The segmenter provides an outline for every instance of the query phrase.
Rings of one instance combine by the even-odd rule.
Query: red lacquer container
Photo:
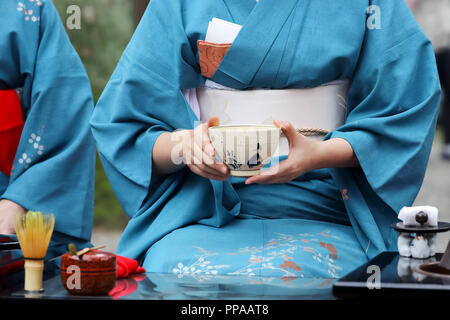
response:
[[[67,253],[62,256],[61,263],[61,278],[63,286],[70,294],[87,296],[90,295],[94,296],[105,295],[114,288],[116,279],[116,256],[112,253],[100,251],[91,251],[79,256]]]

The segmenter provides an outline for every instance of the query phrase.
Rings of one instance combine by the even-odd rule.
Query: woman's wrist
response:
[[[4,211],[8,210],[9,211],[13,211],[19,213],[26,213],[27,210],[20,205],[10,200],[6,199],[0,199],[0,205],[4,210]]]
[[[153,150],[152,159],[155,173],[160,174],[169,174],[177,171],[181,169],[185,165],[183,161],[183,143],[184,135],[188,134],[187,130],[179,130],[181,131],[169,132],[165,132],[160,135],[157,139],[154,146]]]
[[[349,167],[355,167],[359,166],[359,164],[356,156],[351,145],[344,139],[338,138],[334,138],[329,140],[323,141],[314,141],[312,144],[312,155],[310,158],[309,164],[307,164],[308,169],[312,170],[326,168]]]
[[[310,139],[308,139],[309,141],[307,150],[300,155],[299,155],[302,159],[299,164],[299,170],[303,175],[303,173],[322,168],[322,164],[324,163],[324,157],[325,153],[323,149],[322,141],[318,141]]]
[[[25,214],[27,210],[18,204],[10,200],[6,199],[0,199],[0,234],[15,234],[14,226],[14,222],[17,216],[21,216]]]

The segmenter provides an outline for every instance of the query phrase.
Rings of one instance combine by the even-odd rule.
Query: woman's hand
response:
[[[246,180],[246,184],[258,183],[261,184],[286,183],[309,171],[322,168],[341,167],[354,167],[359,165],[358,161],[351,146],[346,140],[338,138],[325,141],[318,141],[310,139],[298,133],[291,123],[284,121],[273,121],[277,127],[281,128],[289,143],[289,153],[288,158],[277,165],[263,171],[258,175],[251,177]]]
[[[175,172],[186,166],[193,172],[203,177],[216,180],[223,181],[229,179],[229,171],[226,165],[222,163],[218,163],[215,159],[216,154],[209,137],[208,128],[219,124],[219,119],[213,116],[208,122],[200,125],[193,130],[181,130],[173,132],[166,132],[160,135],[156,141],[154,146],[152,155],[155,172],[159,174],[170,174]]]
[[[216,180],[223,181],[227,180],[229,177],[229,171],[226,165],[215,160],[216,154],[215,150],[209,138],[208,127],[219,125],[219,119],[213,116],[208,122],[198,126],[198,127],[193,130],[187,130],[184,132],[182,154],[183,161],[191,171],[203,177]]]
[[[14,225],[14,220],[16,216],[25,215],[26,211],[23,207],[11,201],[3,198],[0,202],[0,234],[15,234]]]

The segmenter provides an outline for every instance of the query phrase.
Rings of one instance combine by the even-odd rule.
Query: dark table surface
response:
[[[326,300],[335,299],[332,293],[332,286],[336,279],[306,279],[302,278],[282,279],[274,277],[203,275],[187,275],[181,276],[173,274],[151,273],[144,273],[116,281],[116,286],[107,296],[83,297],[70,295],[63,286],[61,281],[60,272],[57,261],[46,261],[43,282],[44,292],[39,295],[29,296],[23,289],[24,270],[20,270],[0,280],[0,299],[19,299],[34,298],[63,300],[82,299],[90,299],[109,300],[113,299],[126,300],[205,300],[209,299],[218,300],[226,299],[231,300],[296,300],[303,299]]]
[[[59,265],[59,257],[56,253],[61,251],[60,247],[49,248],[44,274],[44,292],[39,295],[30,296],[23,290],[24,280],[23,260],[20,250],[0,251],[0,299],[7,299],[18,300],[32,298],[55,300],[93,299],[98,300],[252,300],[333,300],[339,298],[381,297],[410,295],[419,297],[425,294],[450,295],[450,283],[437,279],[426,277],[413,272],[412,265],[425,262],[424,261],[399,257],[396,252],[385,252],[341,279],[299,278],[289,278],[195,274],[180,275],[174,274],[146,273],[115,281],[117,286],[107,295],[91,297],[82,297],[71,295],[64,288],[61,281]],[[372,280],[373,272],[370,266],[376,266],[380,271],[379,280],[381,281],[379,289],[370,289],[367,282]],[[13,265],[15,269],[9,269],[7,274],[4,270],[4,265]],[[441,254],[428,260],[440,259]]]

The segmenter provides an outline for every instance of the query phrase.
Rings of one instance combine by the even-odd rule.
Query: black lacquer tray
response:
[[[20,248],[20,245],[16,237],[14,236],[4,235],[0,235],[0,251],[21,249]]]
[[[450,223],[446,222],[438,222],[437,226],[405,226],[402,221],[391,225],[392,228],[399,232],[419,233],[423,234],[428,233],[438,233],[443,232],[450,231]]]
[[[403,299],[408,298],[419,299],[441,298],[450,299],[450,282],[446,279],[441,279],[434,277],[421,276],[414,272],[414,265],[423,263],[417,259],[401,257],[397,252],[383,252],[372,260],[350,273],[333,284],[333,293],[336,298],[341,299],[365,299],[369,298],[388,299]],[[378,268],[379,272],[379,286],[375,288],[369,284],[373,284],[374,266]],[[399,272],[401,266],[400,263],[405,264],[412,263],[408,272]],[[439,253],[431,259],[438,261],[442,258],[442,254]]]

